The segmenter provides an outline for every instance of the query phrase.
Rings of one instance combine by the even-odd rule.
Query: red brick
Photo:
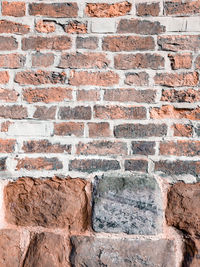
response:
[[[171,87],[190,86],[197,86],[199,81],[199,76],[197,72],[189,72],[187,73],[175,73],[177,74],[171,73],[160,73],[155,75],[154,80],[156,85],[162,85]]]
[[[160,143],[160,155],[165,155],[184,156],[198,156],[200,155],[200,151],[199,149],[200,145],[200,141],[166,141]]]
[[[103,44],[102,46],[103,50],[112,51],[112,52],[125,51],[134,51],[139,50],[137,51],[150,50],[154,50],[155,46],[154,40],[153,37],[149,36],[145,37],[135,36],[108,36],[103,38]]]
[[[1,132],[8,132],[9,126],[14,123],[10,121],[4,121],[6,122],[2,122],[1,125]]]
[[[96,37],[77,37],[76,40],[76,48],[81,49],[88,49],[93,50],[98,48],[98,38]]]
[[[23,34],[21,35],[26,34],[30,31],[30,27],[27,25],[6,20],[0,20],[0,33],[8,33]]]
[[[82,106],[70,107],[64,106],[59,108],[58,118],[64,120],[74,119],[77,120],[90,120],[91,118],[92,113],[91,111],[91,107],[87,106]]]
[[[70,34],[82,34],[87,33],[87,24],[85,23],[80,22],[76,21],[72,21],[68,23],[65,27],[65,32],[69,33]]]
[[[14,50],[18,48],[18,44],[15,38],[14,37],[10,37],[0,36],[0,51],[5,50]]]
[[[55,24],[54,22],[48,21],[39,20],[36,24],[35,27],[36,31],[42,33],[50,33],[55,32],[56,29]]]
[[[100,68],[105,68],[109,65],[110,61],[108,59],[105,54],[101,53],[70,53],[72,54],[66,53],[68,54],[63,54],[61,55],[61,59],[58,67],[61,68],[84,69],[97,68],[102,69]]]
[[[89,137],[109,137],[111,134],[110,127],[109,123],[105,122],[96,123],[90,122],[92,123],[88,123],[89,135]]]
[[[195,1],[189,0],[191,1],[186,2],[182,1],[169,1],[165,2],[164,7],[164,8],[166,15],[178,15],[182,16],[185,15],[189,15],[200,14],[200,4],[199,0]]]
[[[79,142],[77,146],[76,153],[76,154],[81,155],[127,155],[127,147],[126,143],[120,142],[102,141],[91,141],[93,142],[85,143]]]
[[[200,56],[197,56],[197,57],[195,61],[195,68],[200,70]]]
[[[125,159],[124,168],[125,166],[125,171],[135,171],[144,172],[144,173],[148,172],[148,162],[147,160],[139,159],[127,159],[126,161]]]
[[[154,22],[146,20],[130,19],[121,19],[118,25],[117,32],[120,33],[134,33],[138,34],[147,35],[145,34],[154,35],[159,34],[165,32],[165,26],[162,26],[159,21],[154,21]]]
[[[192,137],[193,133],[193,127],[191,125],[187,124],[177,124],[179,123],[173,125],[174,132],[174,136],[181,136],[188,137]]]
[[[13,225],[24,226],[41,226],[47,228],[51,228],[55,229],[64,228],[64,231],[80,233],[86,230],[89,222],[88,208],[88,197],[86,192],[90,185],[86,180],[76,178],[72,179],[68,177],[61,179],[54,177],[51,179],[41,179],[21,178],[16,181],[8,183],[4,190],[4,194],[6,210],[6,220]],[[52,265],[52,261],[49,262],[42,265],[40,261],[36,266],[68,266],[69,266],[60,261],[68,255],[63,252],[62,256],[58,257],[55,257],[56,254],[51,254],[58,264]],[[54,247],[55,253],[57,253],[57,247],[59,251],[61,251],[59,245],[61,241],[61,239],[56,242],[58,246]],[[38,255],[38,246],[34,251],[33,256]],[[45,248],[49,248],[49,241],[42,247]],[[29,267],[31,263],[26,261],[25,266]],[[48,249],[44,255],[46,257]],[[37,256],[35,260],[39,260]],[[53,235],[53,232],[48,234]],[[67,246],[67,240],[65,240]],[[44,254],[40,254],[41,257]]]
[[[17,140],[11,139],[0,139],[0,153],[10,153],[14,152],[16,141]]]
[[[19,94],[14,90],[12,90],[0,88],[0,100],[6,102],[16,102],[18,98]]]
[[[23,119],[28,117],[27,110],[25,107],[16,105],[8,106],[1,105],[0,108],[0,118],[4,118],[17,119]]]
[[[32,37],[24,38],[22,40],[22,50],[42,50],[46,49],[53,50],[68,50],[70,47],[71,49],[71,41],[70,37],[66,36],[47,37],[33,36]]]
[[[116,160],[111,160],[93,159],[73,159],[75,160],[70,160],[69,166],[69,170],[72,171],[78,171],[83,172],[90,173],[98,171],[105,171],[118,170],[120,169],[120,165],[118,161]]]
[[[187,108],[176,108],[172,106],[167,105],[159,108],[156,107],[151,109],[150,116],[154,119],[181,119],[183,118],[191,120],[200,120],[200,107],[198,107],[193,109]]]
[[[26,10],[25,2],[11,2],[3,1],[2,4],[2,15],[4,16],[8,16],[21,17],[25,16]]]
[[[178,90],[172,89],[165,89],[167,90],[162,90],[162,94],[161,101],[176,102],[189,102],[187,103],[199,102],[200,100],[200,93],[198,89],[197,90],[193,89]]]
[[[35,118],[41,120],[50,120],[55,119],[56,113],[56,106],[50,106],[52,107],[44,106],[36,106],[35,109],[36,107],[35,113],[34,111],[33,118]]]
[[[63,166],[62,162],[55,157],[51,158],[45,158],[47,157],[41,158],[43,157],[34,158],[30,158],[26,157],[23,159],[17,159],[16,157],[17,163],[16,170],[26,169],[27,170],[53,170],[62,169],[63,167]]]
[[[200,48],[200,39],[198,35],[170,35],[166,36],[159,36],[158,39],[158,45],[159,45],[161,50],[173,51],[176,52],[182,50],[191,50],[198,51]]]
[[[142,3],[136,4],[136,12],[137,16],[159,16],[160,8],[159,2],[155,3],[150,3],[146,2],[148,3]]]
[[[75,136],[79,137],[83,136],[84,132],[84,125],[83,123],[69,122],[63,122],[61,123],[55,123],[54,126],[54,133],[55,135],[64,136]]]
[[[22,148],[24,152],[29,153],[71,153],[71,145],[64,145],[60,143],[52,143],[46,139],[42,140],[35,140],[25,141],[23,142],[23,146]]]
[[[24,89],[23,92],[23,99],[29,103],[43,102],[46,103],[60,102],[66,100],[71,100],[72,98],[72,90],[68,88],[56,87],[50,87],[52,88],[48,88]]]
[[[95,107],[94,105],[94,116],[95,118],[106,119],[145,119],[146,117],[146,109],[143,107],[135,107],[131,106],[126,107],[118,106],[100,106],[96,105]]]
[[[7,68],[14,69],[23,67],[25,63],[25,57],[23,55],[17,54],[3,54],[1,55],[0,56],[0,67],[3,68]]]
[[[126,89],[106,89],[104,93],[104,100],[107,101],[129,102],[148,103],[153,103],[155,102],[156,92],[155,90],[149,90],[151,89],[144,90]]]
[[[163,69],[164,67],[164,58],[161,56],[157,54],[141,54],[137,53],[139,54],[119,54],[115,56],[114,60],[114,64],[116,69],[123,69],[121,70],[146,68],[153,69]]]
[[[77,100],[80,101],[99,101],[100,99],[100,92],[97,90],[78,90],[77,93]]]
[[[149,75],[145,72],[139,72],[137,73],[128,73],[124,76],[126,76],[125,82],[124,80],[125,84],[129,85],[144,86],[149,84]]]
[[[192,65],[192,54],[190,53],[185,53],[183,54],[169,54],[168,56],[171,62],[171,66],[173,70],[180,69],[190,69]]]
[[[9,73],[6,71],[0,71],[0,84],[5,84],[9,82]]]
[[[112,71],[102,72],[93,72],[81,71],[77,72],[75,71],[71,71],[71,75],[69,80],[69,84],[76,86],[80,86],[80,85],[84,86],[85,85],[104,86],[111,86],[118,83],[119,82],[119,78],[118,74]]]
[[[65,82],[66,75],[63,71],[62,73],[58,72],[54,72],[38,70],[39,71],[24,71],[16,73],[15,78],[15,82],[19,83],[21,85],[31,85],[50,84],[55,84],[59,83],[64,84]]]
[[[48,67],[54,64],[54,54],[50,53],[43,54],[41,53],[36,53],[32,55],[32,67]]]
[[[85,11],[86,14],[91,17],[110,17],[123,16],[129,13],[131,9],[132,5],[132,4],[127,1],[123,1],[123,2],[111,4],[105,3],[87,3]]]
[[[44,16],[49,17],[62,18],[77,17],[78,13],[78,8],[77,3],[73,2],[75,3],[54,3],[50,4],[44,3],[30,3],[29,6],[29,14],[35,16]]]

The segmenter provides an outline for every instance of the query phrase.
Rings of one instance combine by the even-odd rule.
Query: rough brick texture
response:
[[[192,190],[187,191],[188,204],[197,205],[191,200],[198,191],[200,173],[200,0],[119,0],[115,1],[57,0],[2,0],[0,6],[0,175],[0,246],[0,267],[21,266],[68,266],[118,266],[122,267],[133,266],[141,267],[180,266],[199,266],[200,245],[197,240],[200,233],[195,232],[196,238],[188,230],[195,222],[182,220],[188,229],[183,228],[171,223],[167,226],[163,208],[166,204],[167,191],[180,180],[191,184]],[[177,227],[184,232],[183,247],[177,233],[167,227]],[[199,216],[194,207],[191,211],[191,220],[195,217],[198,226]],[[180,216],[186,209],[174,204]],[[172,214],[171,222],[177,220],[177,214]],[[181,254],[186,263],[181,262]]]

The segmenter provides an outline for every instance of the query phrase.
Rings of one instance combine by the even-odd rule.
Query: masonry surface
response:
[[[200,91],[199,87],[200,61],[200,1],[187,0],[157,1],[133,0],[129,1],[61,0],[48,0],[6,1],[2,0],[0,6],[0,267],[62,267],[66,266],[77,267],[85,266],[92,267],[133,267],[162,267],[195,267],[200,266],[200,125]]]

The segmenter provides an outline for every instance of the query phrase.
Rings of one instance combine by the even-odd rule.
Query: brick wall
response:
[[[167,266],[200,266],[199,254],[200,216],[199,204],[200,198],[200,148],[200,101],[199,82],[200,60],[200,1],[163,0],[157,1],[110,1],[80,0],[56,1],[50,0],[6,1],[2,0],[0,8],[0,209],[0,266],[42,266],[86,266],[90,267],[101,266],[139,267],[146,266],[156,267]]]

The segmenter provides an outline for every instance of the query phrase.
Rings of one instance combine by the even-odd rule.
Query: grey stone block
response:
[[[146,175],[132,173],[121,176],[111,175],[105,175],[101,177],[96,177],[93,192],[93,204],[92,223],[94,231],[99,232],[103,232],[118,233],[123,232],[129,234],[151,235],[160,233],[162,229],[163,215],[161,193],[160,189],[154,177]]]
[[[135,267],[162,267],[172,267],[176,266],[175,261],[175,249],[173,241],[163,239],[159,240],[143,240],[125,239],[121,239],[117,238],[113,239],[82,236],[74,236],[71,238],[72,250],[70,257],[70,260],[72,264],[72,267],[79,267],[83,266],[92,267]]]

